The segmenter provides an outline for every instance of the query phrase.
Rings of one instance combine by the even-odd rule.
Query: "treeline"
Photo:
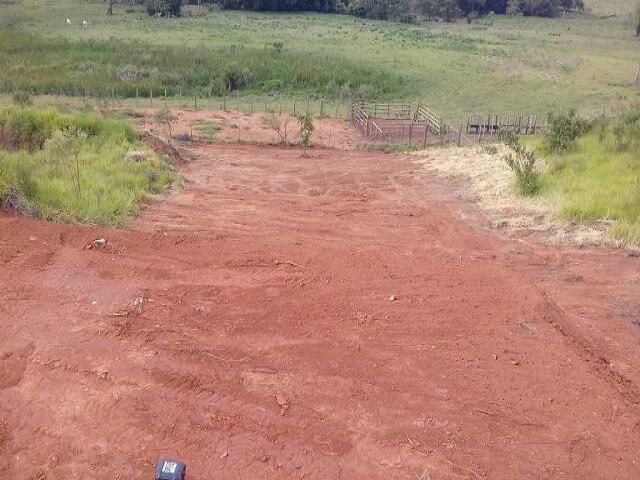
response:
[[[382,20],[391,20],[411,23],[422,19],[451,21],[460,17],[472,18],[490,13],[516,15],[553,17],[567,10],[584,10],[584,0],[211,0],[124,0],[135,3],[145,3],[147,12],[151,15],[172,16],[179,16],[182,4],[215,4],[224,9],[263,11],[309,11],[347,14],[363,18]]]
[[[459,17],[475,17],[489,13],[515,15],[552,17],[568,10],[584,10],[584,0],[351,0],[345,5],[347,13],[359,17],[384,20],[391,20],[412,22],[421,19],[451,21]]]
[[[340,11],[340,5],[334,0],[220,0],[217,2],[223,9],[233,9],[263,11],[311,11],[327,13]]]

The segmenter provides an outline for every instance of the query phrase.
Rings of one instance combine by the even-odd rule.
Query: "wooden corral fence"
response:
[[[509,131],[522,135],[533,135],[544,132],[545,125],[539,122],[537,115],[517,115],[500,117],[497,115],[490,114],[486,116],[482,116],[470,114],[467,120],[466,133],[469,135],[476,135],[482,138],[489,138],[498,136],[500,132]]]
[[[458,145],[469,142],[462,128],[455,129],[444,121],[439,116],[422,104],[414,106],[403,103],[375,103],[355,102],[352,107],[352,119],[362,132],[367,142],[374,143],[407,145],[411,147],[425,147],[429,145],[458,143]]]

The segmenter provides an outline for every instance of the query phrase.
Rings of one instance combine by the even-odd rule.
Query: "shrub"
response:
[[[631,149],[638,150],[640,149],[640,110],[635,110],[622,114],[615,122],[613,128],[613,134],[614,136],[616,149],[621,152],[631,150]]]
[[[300,143],[306,153],[307,148],[311,145],[311,137],[315,128],[313,121],[313,117],[311,113],[307,112],[298,116],[298,121],[300,128]]]
[[[577,116],[573,109],[567,113],[556,114],[551,111],[548,115],[548,121],[547,130],[545,134],[545,141],[547,149],[551,152],[556,153],[564,153],[575,149],[577,143],[577,139],[588,131],[589,125],[587,121]]]
[[[500,139],[513,151],[502,158],[516,175],[516,183],[519,193],[526,196],[533,196],[540,190],[540,175],[535,166],[536,162],[535,153],[521,144],[516,134],[507,131],[500,134]]]
[[[46,153],[53,162],[58,162],[64,166],[74,186],[77,197],[81,196],[81,172],[79,155],[82,147],[87,138],[87,134],[84,131],[72,126],[55,132],[47,141],[45,148]]]
[[[273,114],[269,114],[265,119],[264,122],[267,127],[274,131],[279,138],[282,145],[286,145],[288,142],[288,132],[287,130],[289,118],[285,115],[284,117]]]

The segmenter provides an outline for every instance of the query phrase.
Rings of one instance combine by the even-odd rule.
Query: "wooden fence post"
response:
[[[423,146],[425,149],[427,145],[428,129],[428,125],[426,120],[425,118],[425,123],[424,140]]]
[[[458,147],[461,147],[462,136],[462,132],[463,126],[461,123],[459,130],[459,132],[457,144]]]
[[[152,107],[153,103],[153,91],[151,87],[150,89],[150,104]]]

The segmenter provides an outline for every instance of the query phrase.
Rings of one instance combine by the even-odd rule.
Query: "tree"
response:
[[[458,0],[416,0],[414,7],[417,13],[430,20],[437,19],[448,21],[452,21],[460,15],[461,11],[458,5]]]
[[[146,0],[146,10],[148,15],[157,15],[165,17],[178,16],[181,14],[182,0]]]

